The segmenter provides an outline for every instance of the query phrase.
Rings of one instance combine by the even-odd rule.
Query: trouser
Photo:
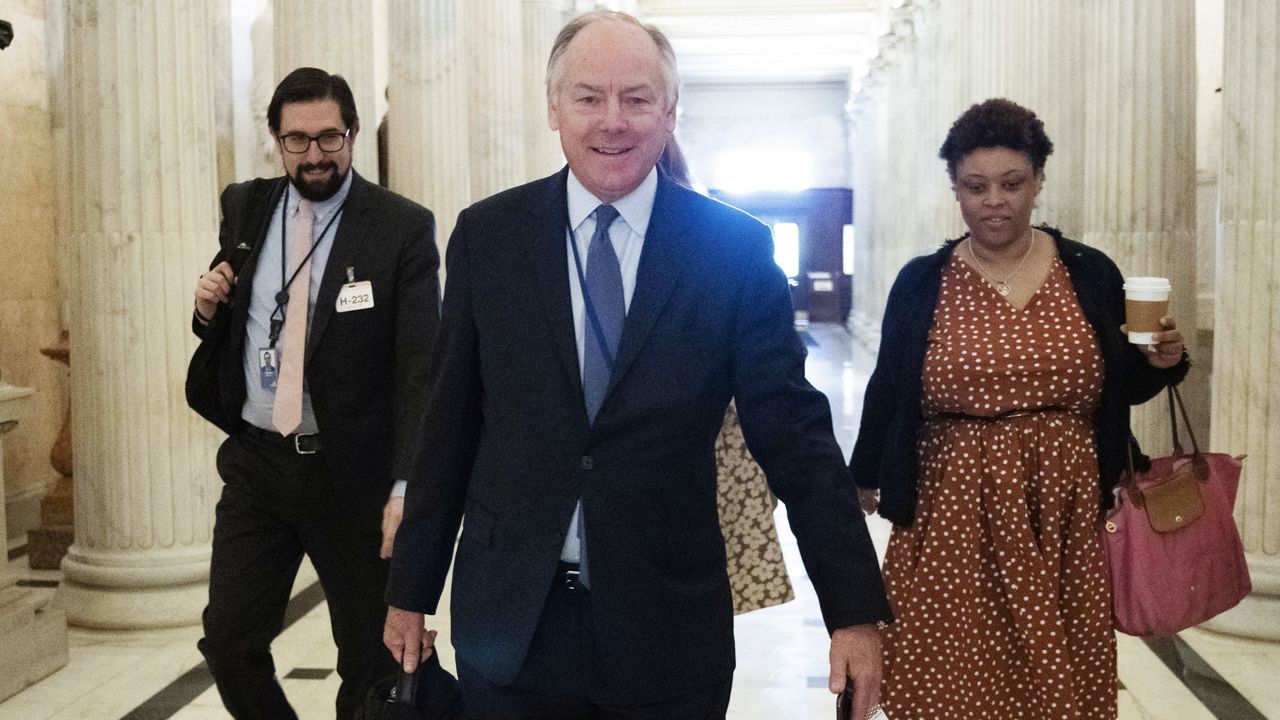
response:
[[[241,433],[226,440],[218,451],[218,469],[225,483],[216,511],[208,603],[203,616],[205,637],[198,642],[227,710],[237,719],[268,718],[272,720],[296,718],[277,679],[270,646],[282,629],[293,583],[304,553],[317,571],[328,604],[332,633],[338,649],[337,671],[342,681],[335,706],[339,720],[351,717],[374,680],[396,671],[396,664],[381,642],[386,607],[383,598],[389,563],[378,558],[381,534],[378,512],[338,493],[326,477],[323,451],[308,455],[298,454],[290,442],[260,434]]]
[[[610,699],[610,679],[602,673],[601,654],[609,652],[607,647],[598,647],[594,637],[589,591],[575,582],[566,582],[562,573],[551,590],[522,668],[511,686],[498,686],[489,682],[467,663],[464,657],[457,658],[460,687],[470,720],[723,720],[729,703],[732,677],[707,684],[678,697],[636,704],[620,704]]]

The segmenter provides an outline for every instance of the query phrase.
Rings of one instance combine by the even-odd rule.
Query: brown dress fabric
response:
[[[735,614],[782,604],[795,598],[784,561],[773,517],[774,501],[766,482],[763,470],[753,459],[747,449],[735,406],[731,403],[727,409],[721,431],[715,444],[718,474],[718,504],[720,523],[725,542]]]
[[[1117,675],[1108,583],[1098,532],[1099,488],[1093,429],[1102,386],[1102,362],[1094,335],[1079,306],[1066,268],[1057,258],[1045,282],[1023,310],[1015,308],[954,254],[944,271],[925,363],[919,501],[913,526],[894,528],[883,570],[897,622],[886,631],[884,705],[893,720],[1108,720],[1116,718]]]

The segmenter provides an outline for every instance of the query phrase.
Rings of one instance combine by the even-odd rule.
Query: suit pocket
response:
[[[461,541],[473,543],[485,547],[491,546],[493,542],[493,535],[496,522],[496,515],[490,511],[473,502],[465,510],[463,531]]]

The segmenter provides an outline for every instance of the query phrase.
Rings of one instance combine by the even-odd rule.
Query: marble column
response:
[[[524,182],[527,174],[525,159],[525,133],[522,5],[520,0],[467,0],[464,11],[469,107],[472,200],[479,200]]]
[[[277,82],[297,67],[311,66],[342,76],[351,88],[361,122],[361,130],[354,146],[353,166],[366,179],[376,183],[378,176],[376,132],[379,121],[377,99],[385,90],[375,82],[375,21],[374,0],[273,0],[274,64]]]
[[[210,35],[214,0],[99,0],[69,4],[67,19],[68,139],[71,164],[68,205],[70,338],[77,363],[72,379],[73,441],[77,453],[75,541],[64,560],[58,599],[72,624],[102,628],[160,627],[197,623],[205,601],[214,502],[220,487],[214,468],[215,432],[186,407],[182,382],[196,340],[189,330],[193,282],[217,246],[217,180]]]
[[[1092,42],[1086,54],[1087,87],[1085,128],[1089,145],[1084,164],[1084,242],[1105,251],[1126,275],[1162,275],[1172,280],[1171,312],[1185,328],[1192,356],[1196,354],[1194,331],[1196,286],[1195,265],[1195,125],[1194,0],[1095,0],[1088,5],[1088,36]],[[1168,416],[1161,399],[1133,411],[1133,429],[1146,451],[1162,455],[1170,451]],[[1203,402],[1203,380],[1194,369],[1183,391],[1189,403]]]
[[[438,246],[443,255],[456,215],[471,202],[468,86],[464,48],[466,40],[463,14],[464,0],[391,0],[389,7],[390,90],[392,114],[388,122],[389,139],[390,181],[391,189],[430,208],[436,216]]]
[[[1217,451],[1247,455],[1235,510],[1255,590],[1241,605],[1207,624],[1213,630],[1280,641],[1280,313],[1275,312],[1276,289],[1280,284],[1280,256],[1275,239],[1280,233],[1280,121],[1276,111],[1280,96],[1275,79],[1280,75],[1280,51],[1274,38],[1280,36],[1280,7],[1272,0],[1227,0],[1223,99],[1225,127],[1217,225],[1221,240],[1216,282],[1215,344],[1210,447]]]
[[[66,665],[68,661],[68,644],[65,615],[62,610],[50,607],[47,601],[38,601],[29,590],[16,586],[8,566],[7,554],[0,554],[0,702]],[[19,424],[26,399],[35,393],[32,389],[15,387],[0,380],[0,458],[3,458],[3,436]],[[5,506],[0,502],[0,539],[7,538]],[[4,466],[0,461],[0,499],[4,496]]]
[[[550,130],[547,118],[546,87],[546,66],[555,38],[563,24],[561,0],[523,0],[523,34],[524,112],[526,160],[526,180],[542,178],[557,171],[565,164],[557,133]]]

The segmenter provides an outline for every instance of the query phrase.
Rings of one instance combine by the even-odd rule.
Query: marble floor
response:
[[[199,627],[129,633],[70,630],[71,662],[65,669],[0,704],[0,720],[208,720],[226,718],[195,645]],[[1119,635],[1121,720],[1280,720],[1280,644],[1249,641],[1193,629],[1178,636],[1149,642]],[[741,616],[737,619],[738,665],[729,717],[733,720],[815,720],[833,716],[833,700],[825,688],[827,640],[813,590],[804,576],[794,540],[786,529],[785,509],[778,510],[779,527],[798,597],[794,602]],[[275,645],[275,657],[285,690],[303,719],[332,717],[332,704],[338,685],[327,614],[313,571],[305,563],[295,587],[286,629]],[[871,357],[854,347],[841,327],[816,325],[809,328],[809,377],[831,399],[839,441],[847,452],[852,446]],[[60,578],[57,572],[22,571],[21,548],[10,548],[24,585],[52,594]],[[871,532],[882,555],[889,535],[889,524],[872,517]],[[446,626],[438,641],[444,666],[453,667]]]

